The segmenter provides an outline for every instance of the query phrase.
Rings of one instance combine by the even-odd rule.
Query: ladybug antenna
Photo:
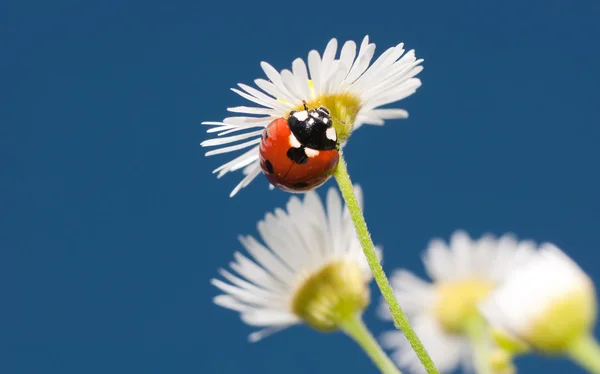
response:
[[[303,106],[306,111],[310,110],[309,109],[307,104],[305,100],[302,100]]]
[[[340,120],[335,117],[332,116],[332,119],[342,124],[342,125],[346,125],[346,123],[344,121]]]

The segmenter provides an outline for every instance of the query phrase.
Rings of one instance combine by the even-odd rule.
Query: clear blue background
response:
[[[265,213],[285,204],[290,195],[269,189],[261,177],[232,200],[227,196],[242,175],[238,173],[217,180],[209,173],[230,156],[205,157],[199,142],[208,137],[199,122],[226,117],[225,107],[245,104],[228,88],[263,76],[258,63],[265,59],[279,69],[289,68],[294,57],[305,57],[310,49],[323,50],[329,38],[360,40],[367,33],[378,46],[377,54],[402,40],[424,60],[423,86],[400,106],[410,111],[410,119],[358,130],[346,148],[351,175],[365,189],[366,213],[375,241],[385,247],[386,269],[405,267],[422,274],[420,252],[432,237],[447,237],[459,227],[473,234],[514,232],[520,237],[557,243],[600,283],[600,172],[600,53],[598,48],[600,2],[581,0],[411,2],[407,1],[258,2],[144,1],[41,1],[3,0],[0,7],[0,365],[1,373],[301,373],[376,372],[354,344],[340,334],[321,335],[304,327],[296,327],[253,345],[245,341],[252,328],[242,324],[236,313],[218,308],[210,301],[218,292],[208,282],[239,248],[237,234],[256,234],[255,224]],[[522,372],[574,373],[580,370],[565,360],[545,360],[530,357],[518,360]],[[365,316],[377,335],[392,326],[377,319],[372,306]]]

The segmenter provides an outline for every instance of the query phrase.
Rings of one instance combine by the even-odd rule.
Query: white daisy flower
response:
[[[326,106],[331,113],[340,143],[346,142],[352,131],[365,124],[382,125],[386,119],[408,118],[407,111],[400,109],[378,108],[403,99],[414,93],[421,83],[415,76],[422,70],[421,59],[417,60],[413,49],[406,54],[402,43],[385,51],[375,62],[371,63],[376,47],[366,35],[358,49],[354,41],[345,42],[337,58],[338,41],[334,38],[328,43],[322,56],[315,50],[310,51],[307,58],[308,66],[300,57],[293,61],[291,70],[286,69],[279,71],[264,61],[260,64],[268,79],[258,79],[254,81],[258,89],[240,83],[233,91],[257,105],[228,108],[228,111],[241,114],[226,118],[220,122],[203,122],[204,125],[214,126],[207,132],[216,133],[218,137],[201,142],[202,147],[217,147],[206,153],[206,157],[250,148],[237,157],[214,170],[218,179],[227,173],[241,169],[245,176],[231,193],[231,197],[250,183],[260,172],[258,145],[261,139],[262,130],[275,118],[287,118],[291,110],[303,110],[303,100],[311,107]]]
[[[214,298],[217,305],[240,312],[242,321],[249,325],[264,328],[249,335],[249,341],[256,341],[269,334],[303,322],[318,330],[325,331],[337,330],[340,323],[362,311],[369,304],[369,291],[368,284],[372,276],[347,208],[343,206],[339,195],[333,187],[328,190],[325,210],[317,194],[312,191],[305,194],[303,202],[294,195],[287,204],[287,212],[277,208],[273,214],[269,213],[257,225],[265,246],[251,236],[240,237],[241,242],[250,255],[250,259],[238,251],[234,255],[234,261],[229,265],[238,275],[221,268],[220,273],[227,282],[215,278],[211,283],[225,293]],[[362,207],[362,193],[357,185],[355,191]]]
[[[477,311],[477,303],[486,296],[508,275],[515,265],[522,262],[531,255],[535,248],[534,243],[526,241],[518,242],[510,233],[499,238],[488,235],[482,237],[478,240],[472,240],[464,231],[457,231],[452,235],[448,246],[440,239],[432,239],[423,257],[426,271],[433,283],[425,281],[405,270],[397,270],[392,274],[391,283],[399,302],[409,318],[415,331],[440,372],[450,372],[460,365],[467,370],[471,370],[473,363],[473,353],[468,331],[473,323],[481,319]],[[423,369],[416,355],[408,342],[401,332],[396,330],[385,333],[382,337],[383,346],[393,350],[392,357],[399,366],[408,368],[412,372],[422,373]],[[386,305],[382,303],[381,314],[384,319],[391,319]]]
[[[497,289],[484,301],[480,304],[480,311],[490,324],[536,349],[549,354],[568,352],[580,339],[588,337],[596,318],[597,311],[595,291],[592,281],[575,262],[554,245],[545,242],[531,259],[521,266],[513,270],[502,286]]]

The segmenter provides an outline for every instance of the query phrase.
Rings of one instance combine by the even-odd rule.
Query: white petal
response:
[[[357,53],[356,48],[356,43],[352,41],[347,41],[343,46],[340,55],[340,70],[342,73],[342,80],[346,78],[352,66]],[[337,87],[342,82],[337,82],[332,86]]]
[[[243,154],[237,157],[231,161],[219,167],[212,172],[215,173],[219,172],[217,178],[221,177],[228,172],[237,170],[246,166],[258,160],[259,157],[258,146],[256,146]]]
[[[385,105],[393,102],[398,101],[409,96],[414,93],[421,84],[420,80],[416,78],[412,78],[407,81],[403,84],[388,91],[384,91],[373,97],[368,98],[364,105],[368,107],[372,108]]]
[[[436,281],[445,281],[450,280],[453,276],[453,268],[448,264],[452,264],[452,258],[447,246],[441,239],[434,239],[430,241],[427,249],[423,255],[423,260],[427,274],[432,279]]]
[[[288,109],[285,104],[277,101],[269,97],[267,101],[263,98],[260,99],[251,95],[234,88],[230,89],[234,92],[250,101],[262,106],[268,107],[270,109],[274,109],[278,111],[284,111]]]
[[[424,68],[421,66],[415,66],[422,61],[420,60],[404,69],[395,72],[389,72],[390,76],[384,78],[380,76],[380,79],[374,79],[370,81],[371,84],[359,92],[361,97],[364,102],[370,102],[375,98],[395,90],[401,90],[405,87],[409,87],[411,79],[419,73]],[[357,90],[359,89],[353,85],[353,90]]]
[[[240,288],[250,292],[264,299],[274,302],[279,302],[286,297],[282,292],[275,292],[259,287],[236,276],[224,269],[219,269],[219,274],[234,285]]]
[[[467,345],[466,340],[457,335],[446,334],[432,317],[420,316],[412,321],[413,327],[433,361],[436,367],[440,373],[447,373],[452,371],[457,368],[459,364],[463,359],[465,353],[470,351],[462,349]],[[383,335],[381,339],[382,345],[387,348],[394,350],[390,357],[401,367],[405,367],[412,373],[425,373],[425,370],[405,336],[400,331],[393,331]]]
[[[289,105],[295,106],[301,104],[301,99],[291,97],[289,93],[285,87],[279,87],[272,83],[263,79],[255,79],[255,84],[264,91],[276,98],[286,101]],[[287,115],[287,111],[285,112],[277,112],[277,117],[281,117]]]
[[[249,291],[229,284],[222,281],[218,279],[212,279],[211,283],[222,291],[232,296],[236,299],[240,301],[251,305],[260,306],[270,306],[273,302],[273,300],[267,300],[254,293]]]
[[[306,66],[302,59],[298,58],[298,59],[294,60],[292,65],[292,69],[294,76],[296,80],[296,86],[300,93],[300,97],[306,100],[310,98],[310,90],[308,74]]]
[[[327,213],[329,220],[328,224],[332,239],[333,243],[333,254],[339,254],[344,250],[339,243],[343,240],[342,221],[341,223],[342,211],[342,205],[340,196],[334,188],[330,188],[327,193]]]
[[[353,91],[357,92],[359,93],[363,91],[366,86],[372,84],[373,82],[377,82],[377,75],[385,72],[384,68],[388,67],[393,60],[396,53],[396,48],[392,47],[387,50],[377,58],[373,64],[369,68],[353,85]]]
[[[318,96],[321,91],[321,59],[319,53],[315,50],[309,51],[308,60],[308,65],[310,73],[310,77],[312,81],[313,85],[314,93],[312,99],[314,99]]]
[[[297,100],[287,89],[278,71],[269,64],[265,62],[261,62],[261,66],[263,70],[267,76],[279,91],[280,95],[276,95],[275,97],[292,103]]]
[[[375,50],[375,44],[370,44],[363,49],[362,45],[358,56],[346,78],[342,84],[342,87],[345,88],[350,85],[354,83],[367,69],[374,54]]]
[[[471,263],[471,259],[473,244],[468,234],[463,231],[457,231],[451,236],[450,245],[451,250],[454,260],[453,266],[455,276],[459,279],[467,278],[474,272]]]
[[[265,289],[281,294],[285,293],[288,289],[287,285],[269,273],[252,261],[240,253],[235,251],[234,257],[237,262],[230,263],[230,267],[239,274],[249,280]]]
[[[257,309],[247,313],[242,314],[241,318],[246,324],[256,326],[283,325],[289,325],[297,322],[298,318],[294,315],[290,313],[286,312],[277,311],[268,309]]]
[[[269,249],[262,245],[251,236],[240,236],[239,239],[242,244],[245,248],[259,264],[275,277],[286,284],[290,284],[294,278],[294,274],[290,270],[288,266],[272,253]]]
[[[314,233],[313,238],[319,244],[316,244],[316,251],[320,254],[320,258],[325,259],[330,252],[331,249],[328,244],[332,242],[331,234],[328,229],[327,216],[321,200],[313,190],[305,194],[304,201],[304,207],[306,218],[307,216],[306,222],[308,222]]]
[[[247,174],[243,180],[234,188],[230,194],[230,198],[231,197],[235,196],[239,190],[245,187],[250,184],[252,180],[261,173],[261,169],[259,164],[257,163],[252,166],[252,164],[247,167],[251,167],[251,169],[246,169],[244,170],[249,170],[245,173]]]
[[[239,87],[246,91],[249,94],[266,103],[269,103],[269,106],[283,111],[288,110],[287,105],[267,95],[262,92],[244,84],[239,83]]]
[[[221,136],[229,134],[234,132],[248,130],[248,129],[257,128],[261,128],[261,133],[264,129],[272,120],[271,118],[266,118],[263,122],[251,123],[246,124],[235,127],[218,133],[218,136]]]
[[[239,144],[232,146],[216,149],[208,152],[204,155],[208,156],[225,153],[230,152],[249,147],[256,144],[260,143],[261,139],[257,138],[250,141]]]
[[[284,324],[275,326],[273,326],[260,330],[249,335],[248,340],[253,343],[263,339],[273,334],[289,327],[296,323],[292,323],[288,324]]]
[[[258,131],[228,137],[211,139],[205,141],[201,143],[201,146],[206,147],[226,144],[253,137],[259,137],[263,134],[263,129]]]
[[[353,130],[354,131],[360,127],[363,123],[366,124],[382,126],[385,124],[384,120],[377,116],[373,115],[371,115],[371,111],[369,111],[364,114],[360,113],[357,117]]]
[[[408,113],[406,110],[400,109],[374,109],[369,112],[369,114],[377,117],[383,119],[404,119],[408,118]]]
[[[410,272],[405,270],[397,270],[392,273],[390,281],[398,301],[402,306],[406,314],[411,317],[420,313],[426,313],[431,309],[434,302],[435,292],[431,284],[419,278]],[[389,319],[387,304],[383,303],[379,315],[383,318]]]
[[[320,90],[316,91],[320,95],[328,93],[327,87],[328,83],[333,75],[334,71],[334,61],[337,50],[337,40],[334,38],[329,41],[323,54],[321,66],[321,85]]]
[[[264,220],[258,223],[258,230],[264,242],[283,263],[294,272],[298,267],[302,266],[302,259],[306,257],[304,248],[300,246],[300,242],[297,238],[297,234],[295,230],[296,223],[290,220],[285,213],[280,210],[276,217],[270,213],[266,215]],[[304,253],[298,253],[299,250]]]
[[[293,222],[293,229],[290,228],[296,238],[296,243],[307,252],[303,260],[298,259],[295,263],[304,264],[308,268],[314,268],[326,261],[323,255],[323,247],[327,245],[323,227],[318,225],[310,214],[310,208],[306,206],[296,197],[291,197],[287,205],[287,209],[289,213],[289,220]],[[295,249],[294,252],[302,255],[302,251]]]
[[[286,87],[291,93],[295,97],[299,98],[308,97],[304,95],[303,90],[303,85],[298,83],[292,72],[288,70],[282,70],[281,75],[283,81]],[[286,102],[286,110],[289,111],[294,107],[292,105]]]
[[[248,304],[241,302],[232,296],[230,295],[219,295],[214,298],[213,301],[216,305],[239,312],[244,312],[249,310],[252,308]]]
[[[239,106],[237,107],[233,107],[227,108],[228,111],[238,113],[254,114],[261,115],[272,115],[275,111],[271,108],[260,108],[243,106]]]

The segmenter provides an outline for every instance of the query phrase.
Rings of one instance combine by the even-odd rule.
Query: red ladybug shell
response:
[[[315,150],[302,146],[294,136],[289,127],[287,119],[279,118],[270,123],[264,130],[259,148],[260,158],[260,163],[263,173],[271,184],[285,191],[292,192],[301,192],[313,189],[327,181],[333,173],[339,161],[339,154],[337,149],[325,150]]]

